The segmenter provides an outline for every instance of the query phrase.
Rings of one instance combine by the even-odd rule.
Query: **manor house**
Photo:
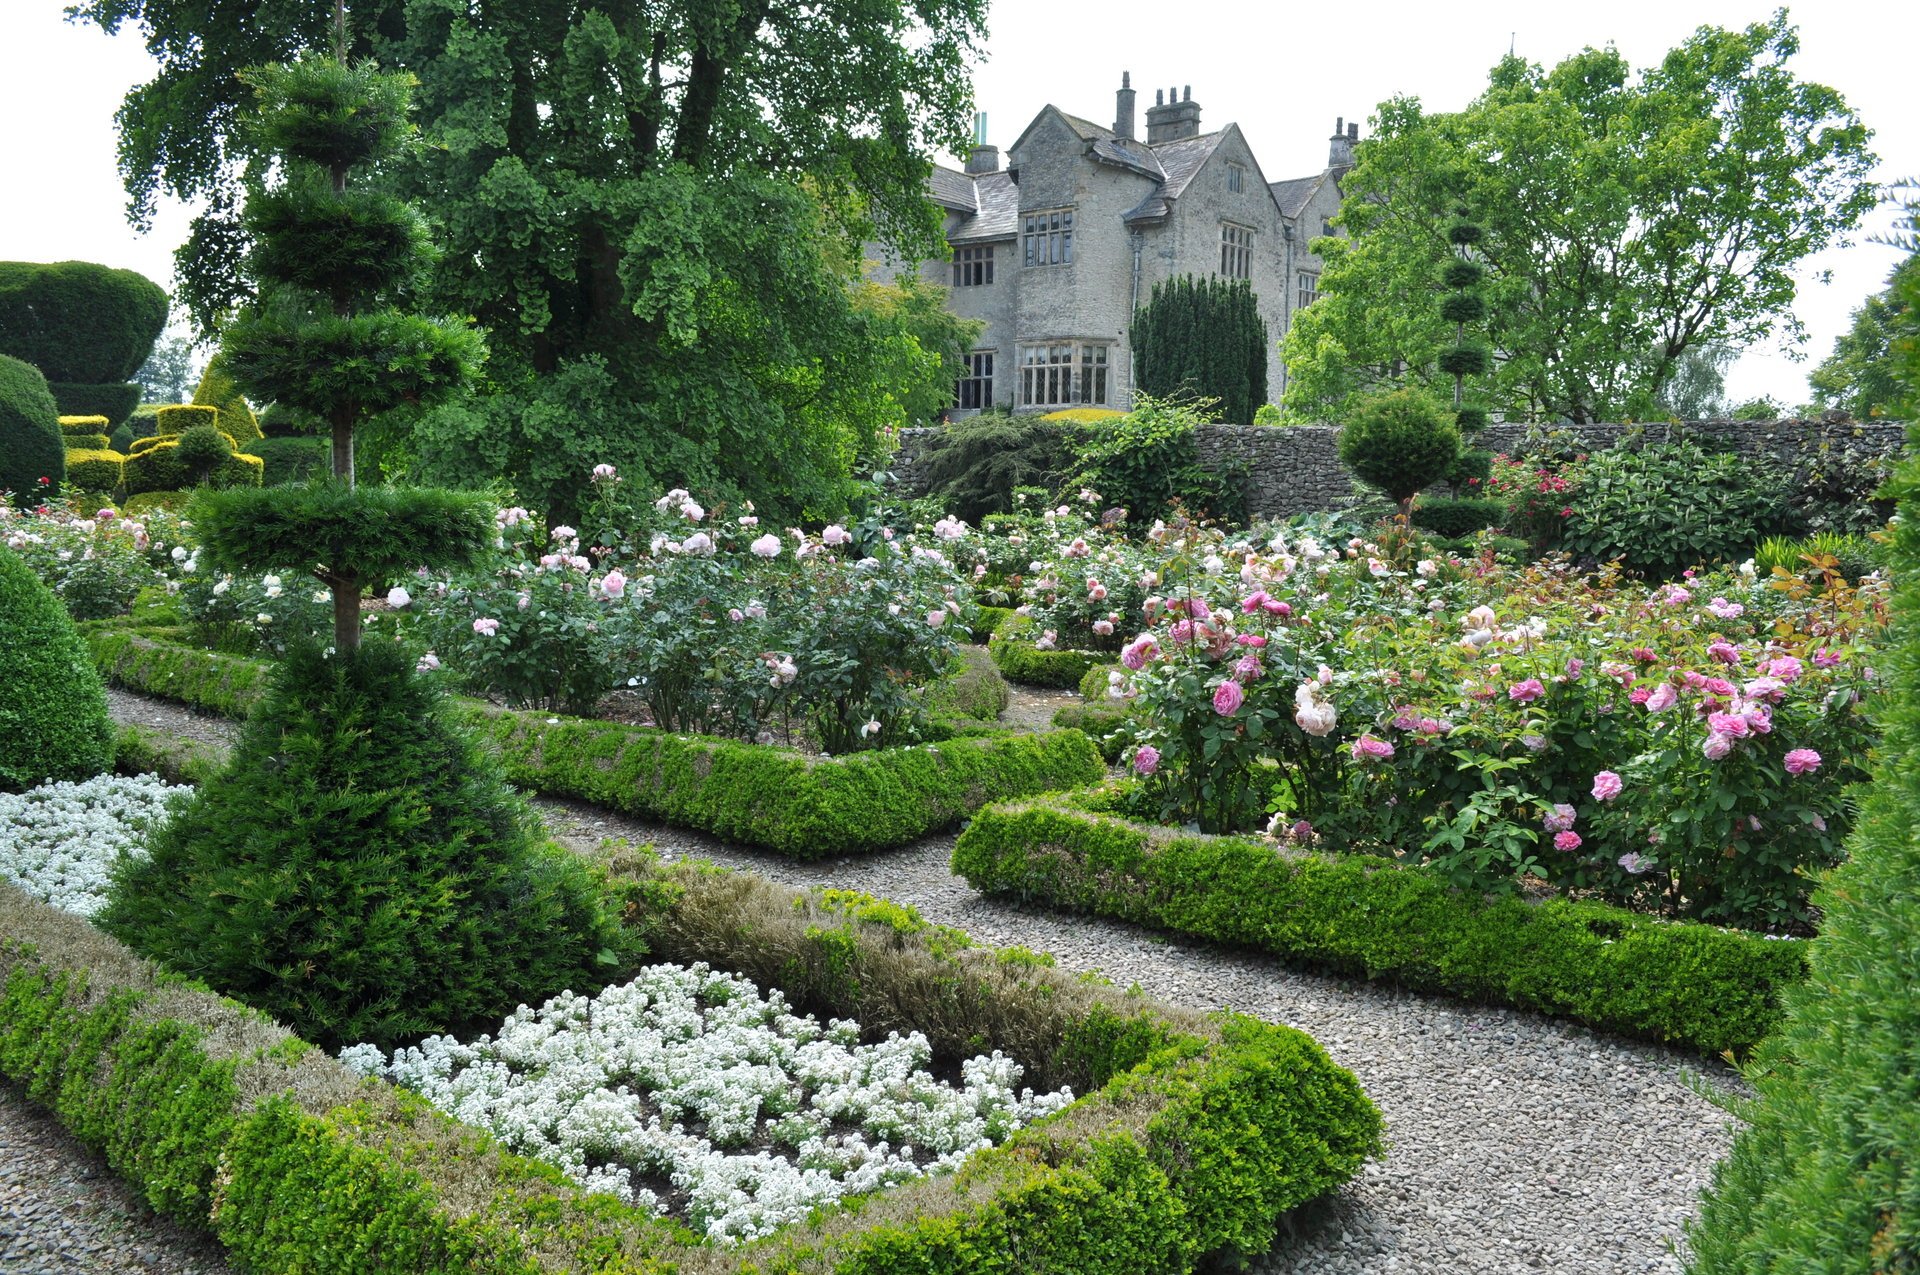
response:
[[[1203,134],[1192,91],[1155,90],[1155,104],[1145,110],[1145,138],[1135,135],[1135,93],[1124,73],[1111,129],[1047,105],[1010,147],[1005,167],[980,128],[964,172],[935,166],[930,195],[943,210],[952,261],[927,263],[922,277],[950,284],[950,310],[986,322],[956,393],[956,416],[994,406],[1040,411],[1087,405],[1127,408],[1132,400],[1129,320],[1160,281],[1190,273],[1248,279],[1269,332],[1268,397],[1277,403],[1285,387],[1278,345],[1294,313],[1316,299],[1321,261],[1307,249],[1311,240],[1327,234],[1340,202],[1339,181],[1351,167],[1359,126],[1337,122],[1325,170],[1309,176],[1270,183],[1236,124]]]

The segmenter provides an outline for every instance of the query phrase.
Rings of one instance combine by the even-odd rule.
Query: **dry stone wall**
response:
[[[1249,514],[1255,517],[1277,517],[1336,509],[1353,504],[1361,495],[1337,454],[1337,425],[1282,427],[1208,425],[1195,431],[1201,460],[1211,468],[1238,464],[1246,469]],[[1728,446],[1740,454],[1800,472],[1836,449],[1895,453],[1904,445],[1907,427],[1901,423],[1793,419],[1774,421],[1707,420],[1677,423],[1632,424],[1604,423],[1552,427],[1554,438],[1597,452],[1623,443],[1661,441],[1684,436]],[[1543,427],[1495,422],[1482,429],[1474,444],[1497,453],[1524,454]],[[894,471],[906,489],[918,495],[926,490],[916,462],[920,446],[931,430],[905,430]]]

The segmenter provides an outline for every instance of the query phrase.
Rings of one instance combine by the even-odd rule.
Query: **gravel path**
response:
[[[1269,1275],[1359,1275],[1551,1271],[1582,1275],[1681,1270],[1673,1248],[1730,1136],[1730,1120],[1696,1088],[1737,1085],[1735,1074],[1717,1062],[1614,1038],[1536,1016],[1293,971],[1257,954],[1180,941],[1133,926],[1031,910],[979,896],[947,870],[952,836],[931,837],[889,854],[803,864],[576,803],[537,802],[555,835],[578,846],[615,836],[655,844],[666,857],[696,855],[794,885],[854,887],[915,906],[931,920],[964,928],[980,941],[1050,951],[1066,968],[1095,969],[1161,998],[1203,1008],[1227,1007],[1307,1030],[1356,1075],[1387,1117],[1388,1155],[1339,1192],[1292,1219],[1292,1233],[1254,1269]],[[115,716],[207,740],[228,726],[164,702],[113,692]],[[17,1100],[0,1091],[0,1109]]]

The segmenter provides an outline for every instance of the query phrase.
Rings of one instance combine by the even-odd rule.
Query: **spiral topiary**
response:
[[[51,780],[83,780],[112,767],[114,734],[101,680],[66,608],[13,551],[0,546],[0,791],[20,791]]]

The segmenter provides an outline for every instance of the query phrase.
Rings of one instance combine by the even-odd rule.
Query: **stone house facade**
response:
[[[1285,375],[1278,347],[1295,311],[1314,300],[1321,261],[1308,249],[1340,207],[1339,180],[1351,166],[1358,125],[1337,124],[1325,170],[1307,177],[1270,182],[1237,124],[1204,134],[1191,91],[1157,90],[1141,137],[1135,127],[1136,92],[1124,74],[1112,128],[1096,124],[1048,105],[1009,148],[1005,166],[980,129],[965,172],[935,166],[929,195],[943,211],[952,261],[924,263],[921,278],[948,286],[951,311],[985,323],[956,392],[955,416],[994,406],[1041,413],[1071,406],[1129,407],[1132,400],[1130,319],[1161,281],[1188,274],[1248,278],[1269,333],[1268,398],[1278,403]]]

